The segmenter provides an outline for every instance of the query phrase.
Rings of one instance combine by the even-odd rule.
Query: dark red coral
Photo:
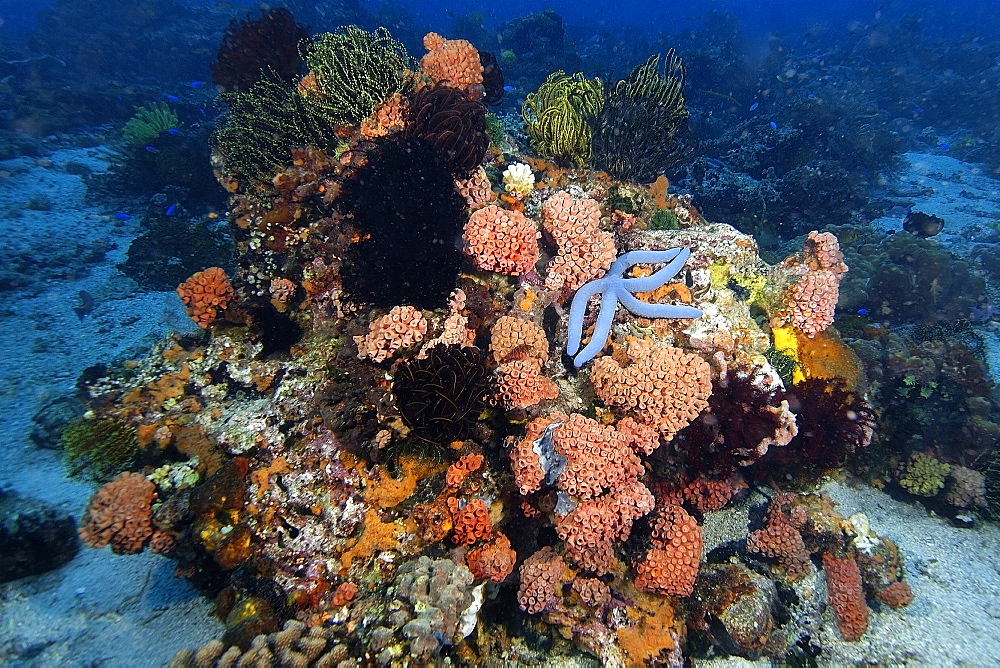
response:
[[[810,378],[794,385],[787,395],[790,407],[796,416],[798,434],[784,447],[772,449],[751,468],[756,477],[766,479],[778,479],[784,475],[816,477],[828,470],[850,464],[856,453],[870,443],[877,422],[874,410],[859,393],[849,390],[843,380],[835,378],[831,379]]]
[[[723,377],[714,381],[708,409],[678,433],[670,443],[674,455],[680,459],[689,473],[708,476],[715,479],[731,477],[738,467],[758,459],[758,445],[776,434],[782,426],[780,406],[785,397],[785,391],[779,386],[769,387],[755,379],[755,375],[742,370],[730,369]]]
[[[290,81],[298,75],[301,62],[298,44],[309,37],[305,28],[296,22],[291,12],[284,8],[275,8],[262,13],[259,19],[232,20],[225,31],[215,62],[211,63],[213,81],[226,92],[245,91],[258,81],[266,71],[273,70],[282,80]]]
[[[492,53],[480,50],[479,53],[480,63],[483,68],[483,84],[485,96],[483,101],[490,106],[497,106],[502,102],[504,95],[504,91],[505,79],[499,63],[496,58]]]

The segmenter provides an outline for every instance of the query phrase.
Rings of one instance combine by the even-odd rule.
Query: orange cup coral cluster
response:
[[[528,557],[520,567],[520,584],[517,597],[520,608],[526,612],[533,614],[539,613],[556,606],[561,600],[560,583],[567,569],[564,560],[550,547],[546,546]]]
[[[152,515],[152,503],[155,497],[155,485],[139,473],[125,472],[99,489],[91,499],[79,530],[80,537],[89,546],[98,548],[110,545],[113,551],[120,554],[134,554],[142,551],[153,536]]]
[[[833,234],[811,231],[804,245],[803,258],[800,270],[804,273],[799,280],[787,290],[783,298],[784,310],[784,319],[796,329],[811,338],[828,328],[833,322],[839,295],[839,284],[848,268],[843,262],[843,255],[839,249],[839,242]]]
[[[406,123],[405,119],[409,109],[409,100],[397,92],[376,108],[372,115],[362,123],[360,128],[361,136],[367,139],[385,136],[404,129]]]
[[[543,329],[531,321],[511,316],[502,316],[495,324],[491,332],[490,350],[498,364],[492,378],[495,389],[494,402],[508,409],[532,407],[542,401],[559,398],[559,390],[555,383],[542,373],[542,367],[548,359],[548,341]]]
[[[444,83],[452,87],[465,90],[474,85],[483,85],[483,70],[478,51],[469,41],[461,39],[451,40],[431,31],[424,37],[423,44],[428,52],[420,61],[422,71],[435,83]]]
[[[537,240],[540,235],[534,222],[519,212],[507,210],[495,205],[489,205],[474,212],[466,223],[463,238],[466,253],[479,269],[517,276],[532,271],[539,256],[539,249]]]
[[[559,395],[558,385],[540,373],[538,368],[530,362],[525,360],[515,360],[498,366],[492,378],[496,391],[494,399],[497,404],[509,410],[519,408],[526,408],[534,406],[545,400],[557,399]]]
[[[702,531],[695,519],[680,506],[670,505],[658,512],[653,524],[652,547],[636,565],[635,586],[642,590],[673,596],[687,596],[692,593],[697,575],[703,547]]]
[[[422,313],[413,306],[395,306],[387,313],[371,322],[367,335],[353,337],[358,349],[358,357],[362,359],[367,358],[375,362],[381,362],[395,354],[397,350],[414,346],[422,340],[427,331],[428,324]]]
[[[456,462],[450,465],[446,472],[446,484],[448,488],[457,490],[471,473],[480,470],[484,462],[484,458],[481,454],[475,453],[469,453],[464,455]]]
[[[469,551],[466,555],[466,563],[475,577],[497,583],[503,582],[513,571],[516,560],[516,554],[511,547],[509,539],[502,533],[496,531],[492,540]]]
[[[786,512],[783,508],[785,497],[777,497],[770,505],[765,520],[765,527],[749,533],[746,542],[748,552],[774,559],[778,567],[784,570],[789,578],[793,579],[807,573],[811,567],[810,556],[799,529],[804,525],[806,519],[804,511],[800,506],[793,506]]]
[[[177,287],[176,291],[181,300],[187,307],[187,313],[199,327],[206,328],[215,320],[219,312],[225,309],[235,296],[235,292],[224,270],[218,267],[212,267],[196,273]]]
[[[487,540],[492,536],[493,528],[489,513],[489,509],[484,501],[478,498],[469,500],[464,502],[456,497],[450,497],[447,502],[452,515],[453,528],[452,535],[452,541],[458,545],[471,545],[477,542]]]
[[[564,543],[567,555],[584,570],[600,575],[611,572],[614,565],[614,543],[624,541],[629,537],[633,522],[651,511],[654,506],[654,497],[643,484],[634,479],[602,496],[581,503],[556,523],[556,533]]]
[[[560,290],[570,294],[592,279],[601,278],[617,257],[613,234],[600,229],[600,207],[597,201],[587,198],[576,200],[567,192],[561,191],[548,198],[542,205],[542,218],[543,230],[555,242],[559,252],[546,266],[545,286],[549,289]]]
[[[652,510],[655,501],[649,490],[637,479],[645,472],[632,441],[623,433],[580,414],[567,415],[556,412],[529,422],[525,437],[513,445],[510,454],[516,484],[524,496],[540,491],[546,481],[566,497],[555,509],[553,520],[559,537],[564,543],[567,556],[584,569],[599,574],[610,572],[614,559],[613,543],[627,539],[634,521]]]
[[[496,199],[496,194],[492,189],[492,185],[484,169],[480,166],[472,175],[467,178],[456,180],[456,188],[460,195],[462,195],[471,210],[476,209],[489,203]]]
[[[598,395],[606,404],[627,412],[639,421],[645,422],[658,429],[665,440],[669,440],[678,431],[686,426],[708,406],[707,400],[712,390],[710,365],[700,357],[671,346],[657,344],[645,339],[631,339],[626,346],[626,353],[631,362],[625,366],[612,356],[599,357],[593,364],[591,377]]]
[[[856,560],[850,556],[839,557],[825,551],[822,558],[823,568],[827,578],[828,595],[838,626],[844,639],[850,641],[857,641],[863,636],[868,626],[869,610],[865,600],[861,574]]]

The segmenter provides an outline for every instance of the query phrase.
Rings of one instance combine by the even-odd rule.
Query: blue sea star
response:
[[[604,277],[584,284],[576,293],[571,304],[568,327],[567,353],[574,358],[574,365],[578,368],[592,359],[603,349],[611,330],[618,303],[637,316],[649,318],[694,318],[702,316],[702,311],[693,307],[667,304],[651,304],[637,299],[633,293],[653,291],[678,274],[691,253],[689,248],[658,251],[631,251],[619,256],[611,266]],[[591,339],[585,347],[577,353],[580,347],[583,331],[583,320],[589,299],[597,293],[602,293],[598,316]],[[664,262],[668,264],[649,276],[636,278],[623,278],[624,271],[637,264],[655,264]]]

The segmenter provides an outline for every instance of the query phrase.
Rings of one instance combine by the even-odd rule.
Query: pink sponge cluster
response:
[[[510,211],[495,205],[488,205],[472,213],[465,225],[463,237],[465,252],[479,269],[498,272],[517,276],[531,271],[539,256],[538,238],[539,234],[535,222],[516,211]]]
[[[597,201],[587,198],[576,200],[567,192],[560,191],[547,199],[542,206],[542,222],[544,231],[558,247],[558,254],[546,265],[545,288],[571,293],[590,280],[603,276],[616,258],[616,250],[613,235],[600,229],[600,208]]]
[[[636,571],[635,586],[642,590],[673,596],[687,596],[692,593],[697,576],[703,548],[702,530],[694,518],[678,505],[668,505],[658,512],[653,522],[652,547],[635,566]]]
[[[421,312],[411,306],[396,306],[386,314],[376,319],[370,325],[367,335],[353,337],[359,350],[358,357],[362,359],[368,358],[375,362],[380,362],[392,356],[397,350],[414,346],[422,340],[427,331],[428,324]]]
[[[675,347],[657,344],[645,339],[631,339],[625,349],[631,363],[623,365],[612,356],[602,356],[593,363],[591,375],[597,394],[606,404],[628,412],[636,419],[657,428],[664,440],[669,440],[678,431],[686,426],[708,406],[708,398],[712,391],[710,366],[704,359]]]

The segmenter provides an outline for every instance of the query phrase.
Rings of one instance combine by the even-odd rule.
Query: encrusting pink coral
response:
[[[571,293],[589,281],[602,276],[616,259],[616,249],[613,235],[600,229],[600,207],[596,201],[588,198],[576,200],[567,192],[560,191],[547,199],[542,206],[543,229],[557,246],[558,253],[545,267],[545,288],[552,290],[561,290],[565,293]]]
[[[368,358],[375,362],[381,362],[394,354],[398,349],[410,347],[420,342],[427,331],[428,324],[421,312],[411,306],[396,306],[388,313],[374,320],[370,325],[368,335],[353,337],[359,350],[358,357],[362,359]]]
[[[98,548],[110,545],[113,551],[120,554],[134,554],[142,551],[154,534],[151,505],[155,497],[155,485],[139,473],[124,472],[95,492],[91,499],[79,530],[80,537],[89,546]]]
[[[517,276],[532,271],[539,256],[538,238],[539,234],[535,223],[518,211],[509,211],[496,205],[489,205],[474,211],[465,224],[463,238],[465,252],[479,269]]]

